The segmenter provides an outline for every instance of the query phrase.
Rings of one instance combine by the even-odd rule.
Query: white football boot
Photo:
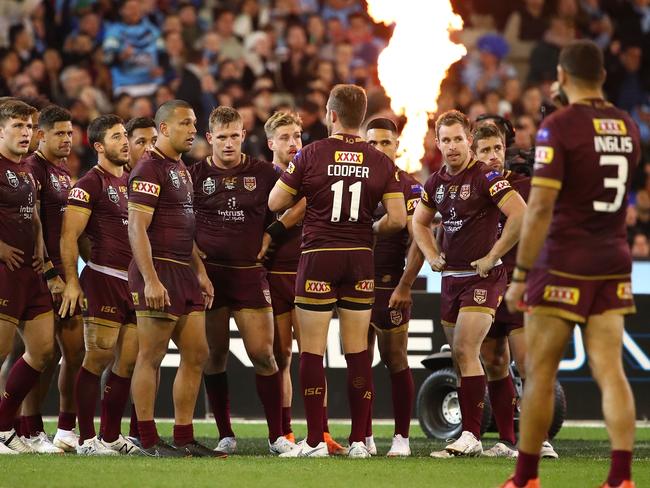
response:
[[[438,458],[449,458],[459,456],[463,456],[472,457],[481,456],[483,452],[481,441],[476,438],[470,431],[463,431],[459,439],[447,445],[443,451],[435,451],[430,454],[431,457]]]
[[[76,447],[78,444],[79,437],[75,432],[71,430],[70,431],[66,430],[58,429],[53,440],[53,445],[66,452],[76,452]]]
[[[364,442],[352,442],[349,448],[348,453],[348,458],[356,458],[360,459],[365,458],[370,458],[371,456],[369,449]],[[375,450],[376,453],[376,447]]]
[[[143,454],[141,450],[138,445],[137,445],[121,434],[120,434],[116,440],[112,442],[108,442],[102,439],[99,440],[105,447],[114,451],[121,455],[134,456],[138,456]]]
[[[508,446],[505,442],[497,442],[493,447],[484,451],[482,455],[486,457],[512,458],[518,458],[518,451],[516,448]]]
[[[387,454],[387,457],[406,457],[411,455],[410,445],[409,438],[405,438],[400,434],[396,434],[393,438],[392,444],[390,449]]]
[[[365,447],[367,448],[368,452],[371,456],[376,456],[377,454],[377,448],[375,443],[374,436],[369,436],[365,438]]]
[[[237,449],[237,442],[235,437],[225,437],[220,439],[217,446],[214,449],[214,451],[218,451],[228,454],[226,455],[231,455],[235,453]]]
[[[33,437],[27,437],[23,438],[23,442],[30,446],[35,453],[44,454],[63,454],[64,451],[53,444],[49,439],[45,432],[39,432],[37,436]]]
[[[545,440],[542,445],[542,446],[540,453],[540,457],[542,458],[553,459],[558,459],[559,456],[552,446],[548,440]]]
[[[307,444],[307,440],[305,439],[296,444],[294,448],[287,452],[281,454],[278,456],[284,458],[307,457],[329,457],[327,445],[324,441],[320,442],[316,447],[312,447]]]
[[[19,437],[16,433],[14,429],[10,429],[12,430],[0,432],[0,443],[6,448],[19,454],[23,454],[34,453],[34,450]],[[9,454],[6,449],[2,449],[1,454]]]
[[[279,455],[290,451],[296,447],[296,444],[290,441],[283,436],[281,436],[276,439],[276,441],[272,443],[268,440],[269,449],[270,453],[275,455]]]
[[[119,456],[119,453],[109,448],[99,439],[95,435],[95,437],[85,440],[81,445],[77,445],[76,448],[77,455],[86,456]]]

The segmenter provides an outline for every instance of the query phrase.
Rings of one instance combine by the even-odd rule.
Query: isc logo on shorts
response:
[[[366,292],[370,292],[374,291],[374,279],[367,279],[369,280],[364,280],[358,281],[355,285],[355,290],[360,291]]]
[[[115,314],[117,313],[117,308],[118,307],[105,305],[100,308],[100,311],[104,313]]]
[[[543,299],[546,301],[566,304],[571,305],[577,305],[580,297],[580,289],[573,287],[566,287],[547,285],[544,289]]]
[[[600,135],[627,135],[627,129],[624,121],[620,119],[593,119],[593,123],[594,127],[596,133]]]
[[[358,152],[340,151],[335,151],[335,158],[334,163],[344,163],[363,164],[363,153]]]
[[[492,196],[493,196],[505,189],[511,187],[510,183],[506,180],[500,180],[490,187],[489,192],[491,197]]]
[[[9,304],[9,300],[7,299],[0,299],[0,306],[5,307],[7,307]]]
[[[322,395],[323,393],[324,388],[322,387],[309,387],[304,390],[304,396],[309,396]]]
[[[547,146],[537,146],[535,150],[535,163],[547,164],[551,163],[554,157],[554,148]]]
[[[142,181],[134,181],[132,184],[132,191],[147,194],[155,196],[159,196],[160,190],[160,186],[156,184],[148,182]]]
[[[90,198],[89,194],[87,192],[80,188],[73,188],[69,193],[68,198],[72,200],[75,200],[87,203],[89,202]]]
[[[306,280],[305,285],[305,291],[311,293],[327,293],[331,292],[331,286],[329,282],[318,281]]]
[[[617,287],[617,294],[618,298],[625,300],[629,300],[633,298],[632,289],[632,284],[629,282],[622,282],[624,283],[619,283]]]

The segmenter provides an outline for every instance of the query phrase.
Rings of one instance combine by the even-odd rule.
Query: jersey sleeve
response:
[[[543,123],[536,136],[536,143],[534,173],[531,183],[532,186],[538,186],[560,190],[562,186],[562,182],[564,173],[564,152],[560,142],[561,133],[551,121]]]
[[[158,200],[163,182],[161,177],[156,169],[155,161],[142,161],[131,174],[128,192],[129,197],[128,208],[152,214],[157,206]]]
[[[404,176],[401,177],[403,184],[403,189],[402,189],[405,200],[406,207],[407,213],[407,218],[412,218],[416,208],[421,198],[422,190],[422,186],[418,182],[408,177]]]
[[[91,170],[89,174],[78,181],[69,192],[68,197],[66,211],[78,211],[90,215],[102,189],[99,179],[92,174],[95,170]]]
[[[283,189],[294,196],[298,195],[301,189],[303,176],[306,163],[307,165],[307,155],[308,151],[300,150],[295,156],[279,179],[277,184]]]
[[[36,192],[38,201],[42,200],[41,196],[44,189],[46,185],[47,177],[47,171],[35,158],[31,161],[29,166],[36,184]]]
[[[482,193],[490,199],[491,199],[494,204],[500,208],[505,204],[507,200],[511,198],[516,192],[509,181],[502,176],[498,171],[490,171],[480,175],[479,187]]]
[[[382,154],[382,159],[386,166],[387,175],[385,184],[382,195],[382,201],[395,198],[404,198],[403,188],[403,184],[400,180],[399,174],[399,170],[391,160],[386,156]]]
[[[425,183],[424,188],[422,186],[420,203],[426,206],[431,209],[436,210],[435,197],[436,175],[435,173],[429,177]]]

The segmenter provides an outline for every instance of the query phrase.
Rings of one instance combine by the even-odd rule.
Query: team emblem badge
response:
[[[390,320],[393,325],[398,326],[402,320],[402,314],[400,310],[390,310]]]
[[[458,191],[458,185],[451,185],[449,188],[449,195],[451,199],[455,199]]]
[[[59,181],[57,177],[52,172],[50,175],[50,180],[52,185],[55,190],[55,191],[60,192],[61,190],[61,186]]]
[[[172,170],[170,170],[169,175],[172,185],[177,191],[180,187],[180,180],[178,175],[176,171]]]
[[[14,172],[10,170],[6,170],[6,177],[8,182],[11,187],[16,188],[18,187],[19,182],[18,178]]]
[[[234,190],[236,186],[237,178],[238,177],[233,176],[231,177],[224,177],[223,179],[223,183],[224,187],[228,190]]]
[[[267,303],[271,306],[272,302],[270,291],[266,289],[263,290],[263,293],[264,297]]]
[[[208,177],[203,181],[202,188],[203,193],[207,195],[210,195],[214,193],[216,189],[216,184],[214,179],[210,177]]]
[[[107,194],[111,202],[115,203],[116,205],[119,201],[119,195],[117,191],[114,187],[110,186],[107,189]]]
[[[471,191],[471,185],[469,184],[465,184],[461,186],[461,187],[459,195],[462,200],[466,200],[470,197]]]
[[[474,295],[473,297],[475,302],[480,305],[481,304],[485,303],[487,298],[487,290],[485,289],[475,289],[474,291]]]
[[[443,185],[440,185],[436,190],[435,197],[435,201],[438,205],[439,204],[444,200],[445,194],[445,189]]]
[[[255,190],[256,186],[256,177],[244,177],[243,180],[243,185],[246,190],[251,191]]]

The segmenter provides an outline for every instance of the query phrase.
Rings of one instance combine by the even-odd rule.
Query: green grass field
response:
[[[261,424],[240,423],[233,426],[238,438],[239,453],[225,460],[211,459],[158,459],[135,457],[109,458],[79,458],[74,455],[56,456],[0,456],[0,487],[22,488],[39,487],[215,487],[279,486],[284,483],[300,487],[323,487],[360,486],[406,488],[419,486],[464,487],[496,487],[513,471],[514,461],[486,458],[435,460],[428,457],[430,450],[443,448],[444,443],[427,440],[416,425],[412,430],[411,444],[414,456],[407,459],[389,459],[382,456],[389,449],[392,426],[378,424],[374,429],[380,455],[369,460],[350,460],[346,458],[314,459],[278,459],[269,455],[266,446],[266,426]],[[553,443],[560,456],[560,460],[544,460],[541,468],[542,480],[544,488],[561,487],[598,487],[607,474],[609,452],[606,432],[603,428],[564,427]],[[638,488],[650,486],[650,427],[637,430],[637,449],[635,455],[634,476]],[[213,423],[196,423],[195,436],[210,446],[216,445],[216,429]],[[330,423],[332,434],[341,441],[347,436],[349,424]],[[171,424],[161,422],[158,429],[163,436],[171,436]],[[294,428],[298,436],[305,436],[305,425],[297,423]],[[483,442],[488,448],[495,438],[488,436]],[[50,432],[55,430],[51,423],[47,427]]]

